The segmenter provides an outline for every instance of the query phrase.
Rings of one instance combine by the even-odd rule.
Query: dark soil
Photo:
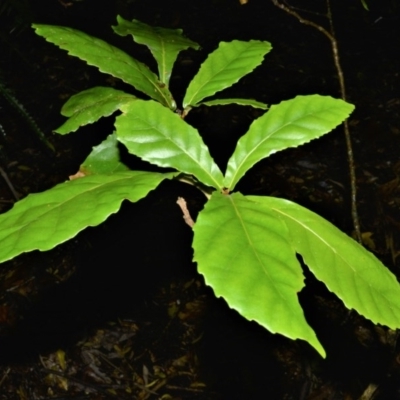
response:
[[[400,399],[400,357],[397,332],[373,325],[345,307],[306,271],[306,289],[299,295],[307,317],[328,353],[326,361],[320,358],[308,344],[275,335],[242,318],[206,287],[192,260],[191,244],[192,234],[175,203],[178,196],[185,197],[194,218],[205,203],[200,192],[179,182],[164,183],[139,204],[124,204],[120,212],[100,226],[80,233],[76,238],[49,252],[25,254],[0,266],[0,399],[300,399]],[[96,85],[112,85],[127,91],[131,90],[34,35],[26,24],[31,22],[70,26],[113,43],[153,66],[149,53],[129,40],[113,34],[110,28],[117,14],[154,25],[183,29],[187,36],[202,45],[201,51],[188,51],[181,54],[170,84],[178,102],[183,98],[184,90],[201,62],[221,41],[258,39],[271,41],[273,49],[261,67],[226,91],[226,96],[252,98],[271,104],[302,94],[316,93],[338,97],[339,90],[329,42],[321,33],[279,10],[269,0],[251,0],[244,6],[236,0],[185,1],[117,0],[102,4],[93,0],[27,1],[20,9],[10,6],[0,9],[1,80],[31,115],[56,150],[53,154],[16,110],[0,96],[0,165],[21,197],[52,187],[76,172],[91,148],[113,131],[113,117],[64,137],[50,133],[64,121],[59,112],[62,105],[74,93]],[[400,207],[400,104],[399,89],[400,7],[394,0],[369,1],[370,12],[363,10],[361,2],[332,0],[333,16],[349,98],[357,107],[350,121],[355,156],[361,229],[366,245],[400,278]],[[350,195],[346,144],[341,127],[323,138],[299,148],[279,153],[256,165],[243,180],[239,189],[244,193],[272,195],[291,199],[314,210],[351,235]],[[258,113],[248,108],[233,106],[192,110],[187,121],[198,128],[218,164],[223,168],[237,141]],[[300,0],[292,3],[302,15],[328,27],[315,2]],[[3,213],[16,201],[5,181],[0,180],[0,206]],[[137,167],[148,168],[138,160],[130,160]]]

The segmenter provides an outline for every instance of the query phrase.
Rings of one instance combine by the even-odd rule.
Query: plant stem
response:
[[[185,199],[179,196],[176,203],[178,204],[182,211],[184,220],[187,225],[193,229],[194,223],[193,219],[192,219],[188,209],[187,206]]]
[[[326,0],[327,6],[327,16],[330,27],[330,32],[320,25],[314,22],[304,18],[291,8],[281,3],[277,0],[272,0],[273,4],[287,13],[295,17],[299,22],[312,27],[319,31],[327,37],[331,44],[334,62],[339,82],[341,98],[346,102],[346,93],[343,70],[340,62],[338,46],[334,31],[330,0]],[[355,236],[358,242],[362,243],[361,233],[357,205],[357,190],[355,168],[354,157],[348,120],[344,120],[344,130],[349,168],[351,195],[351,212],[353,225]]]

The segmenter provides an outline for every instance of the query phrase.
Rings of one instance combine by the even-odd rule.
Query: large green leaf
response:
[[[82,32],[71,28],[65,27],[46,25],[32,24],[37,34],[43,37],[48,41],[69,52],[68,53],[85,61],[90,65],[96,66],[102,72],[107,73],[124,81],[155,100],[172,109],[177,108],[169,90],[165,84],[159,81],[157,77],[146,65],[131,57],[121,50],[100,39],[93,37]]]
[[[375,256],[323,218],[298,204],[278,198],[249,196],[250,199],[271,208],[285,221],[289,229],[291,242],[296,251],[300,254],[312,273],[340,298],[349,309],[354,309],[373,322],[385,325],[393,329],[400,329],[400,286],[395,277]]]
[[[302,339],[307,341],[324,357],[325,353],[314,332],[306,321],[297,294],[304,286],[302,271],[293,248],[288,240],[289,234],[286,226],[279,216],[268,207],[249,200],[241,194],[223,195],[215,191],[199,215],[194,226],[194,258],[198,265],[199,272],[203,274],[208,285],[212,287],[216,295],[224,298],[229,305],[249,320],[254,320],[272,332],[281,334],[293,339]]]
[[[197,49],[200,47],[198,44],[184,37],[181,29],[170,29],[159,27],[153,27],[139,21],[138,20],[128,21],[117,15],[118,25],[112,27],[117,34],[124,36],[131,34],[136,43],[142,44],[147,46],[156,60],[158,65],[159,77],[162,82],[168,85],[173,66],[180,51],[184,50],[190,47]]]
[[[354,106],[339,99],[335,99],[328,96],[311,95],[307,96],[298,96],[293,99],[272,106],[268,112],[253,122],[246,134],[239,139],[235,150],[228,162],[224,183],[225,187],[232,190],[243,175],[255,164],[262,159],[278,151],[303,144],[321,136],[329,132],[347,118],[354,108]]]
[[[253,40],[249,41],[241,41],[235,40],[231,42],[221,42],[218,48],[212,53],[208,57],[202,65],[198,73],[190,83],[183,101],[183,107],[194,106],[205,98],[213,95],[217,92],[229,87],[235,83],[241,78],[255,69],[262,62],[263,58],[272,48],[270,42]]]
[[[118,147],[119,142],[117,140],[116,133],[110,135],[101,143],[97,146],[93,147],[92,151],[80,167],[80,172],[85,175],[100,174],[110,174],[130,170],[127,166],[120,161],[120,153]]]
[[[135,202],[144,197],[152,190],[158,186],[161,181],[167,178],[172,178],[173,174],[164,174],[131,171],[127,172],[121,172],[111,175],[93,175],[62,183],[43,193],[29,195],[24,199],[16,203],[12,209],[4,214],[0,215],[0,263],[25,252],[36,250],[46,251],[73,237],[79,232],[89,226],[96,226],[105,220],[109,215],[118,211],[123,200],[128,200]]]
[[[169,167],[174,168],[181,172],[195,176],[199,181],[206,185],[222,189],[223,176],[220,170],[211,157],[208,148],[203,142],[197,130],[182,120],[178,114],[172,112],[154,101],[147,101],[137,100],[122,107],[123,114],[117,117],[115,126],[118,139],[128,148],[129,152],[140,157],[145,160],[162,167]]]
[[[66,122],[55,131],[60,134],[64,134],[75,131],[80,127],[89,124],[94,123],[102,117],[109,116],[119,109],[120,109],[121,105],[127,102],[134,101],[137,97],[119,90],[114,89],[110,87],[95,87],[84,91],[83,91],[71,97],[62,107],[61,114],[67,117],[70,117]]]

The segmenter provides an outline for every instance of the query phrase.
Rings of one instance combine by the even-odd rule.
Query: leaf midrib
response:
[[[365,286],[367,286],[376,293],[384,297],[385,297],[387,304],[393,304],[393,302],[388,300],[384,293],[378,291],[373,287],[371,287],[367,281],[363,278],[362,274],[358,274],[356,270],[337,252],[334,248],[319,235],[308,226],[304,224],[300,221],[291,215],[286,213],[282,210],[278,208],[271,207],[274,211],[283,215],[287,218],[300,225],[301,227],[309,232],[313,235],[319,240],[327,246],[336,256],[338,258],[352,271],[354,275],[358,277],[357,279],[362,280]],[[329,286],[328,283],[324,282],[325,285]],[[346,304],[344,300],[340,297],[342,301]],[[400,311],[400,307],[398,307],[399,312]],[[309,266],[310,270],[312,268]],[[351,308],[353,307],[348,307]]]
[[[231,196],[229,196],[235,212],[241,225],[246,237],[248,242],[250,245],[252,249],[252,251],[255,255],[259,264],[267,277],[268,277],[268,281],[270,282],[270,286],[273,286],[278,295],[282,300],[285,304],[287,301],[287,296],[283,295],[280,290],[275,283],[274,278],[273,280],[268,270],[264,265],[257,252],[250,238],[250,236],[244,222],[234,201]]]
[[[201,86],[199,88],[192,96],[191,99],[187,104],[193,106],[192,102],[195,97],[200,93],[202,89],[212,81],[217,75],[221,74],[221,72],[227,71],[227,67],[235,61],[236,61],[236,58],[232,59],[231,58],[230,62],[225,64],[225,67],[221,69],[210,78],[209,78],[207,82],[206,82]],[[248,47],[241,52],[240,53],[237,58],[241,57],[243,54],[244,53],[250,49]]]
[[[309,114],[303,115],[298,119],[282,125],[277,129],[273,131],[266,137],[261,140],[253,149],[246,153],[246,157],[243,158],[242,161],[236,169],[236,171],[231,180],[229,186],[227,183],[226,186],[232,190],[232,182],[236,182],[236,177],[241,171],[243,164],[249,159],[252,154],[258,150],[260,146],[261,146],[275,134],[281,130],[291,125],[295,125],[293,121],[299,121],[299,120],[310,116],[316,113],[311,113]],[[282,149],[273,150],[259,160],[257,161],[261,161],[261,159],[265,158],[276,152],[284,150],[294,146],[290,146]],[[308,139],[310,140],[300,143],[304,144],[314,139],[312,138]],[[248,171],[248,168],[242,175]],[[250,168],[254,165],[253,164]]]
[[[77,199],[81,196],[83,196],[88,193],[99,188],[99,187],[117,183],[120,181],[125,180],[136,177],[136,175],[127,176],[123,177],[107,182],[103,182],[83,192],[73,195],[66,200],[62,202],[57,202],[55,205],[47,204],[50,208],[46,209],[39,215],[35,219],[28,221],[23,225],[19,225],[13,232],[20,230],[33,223],[40,219],[42,216],[47,214],[68,203]],[[45,207],[46,203],[41,203],[36,206]],[[26,213],[26,209],[19,214],[20,215]],[[63,183],[73,182],[72,181],[68,181]],[[85,178],[83,176],[80,180]],[[90,176],[86,177],[90,179]],[[41,193],[37,193],[38,196]],[[100,176],[99,174],[95,176]]]
[[[160,89],[156,82],[153,82],[143,71],[143,66],[146,67],[146,65],[141,63],[140,61],[136,60],[120,49],[105,42],[101,40],[103,39],[94,38],[96,41],[90,40],[92,38],[87,38],[86,35],[80,38],[88,43],[89,43],[88,49],[95,47],[103,51],[105,50],[110,53],[113,49],[117,49],[120,54],[124,56],[125,60],[118,59],[118,61],[137,71],[140,75],[143,78],[159,93],[164,100],[168,106],[168,99]],[[83,60],[89,65],[93,66],[97,68],[102,72],[110,74],[101,67],[87,60]],[[80,58],[80,55],[74,54],[74,50],[64,49],[61,44],[53,43],[65,50],[70,54],[79,58]],[[123,78],[119,76],[117,78],[133,86],[132,83]],[[111,61],[116,61],[112,57],[108,56],[103,57]],[[85,53],[95,57],[96,55],[90,52]],[[109,47],[107,48],[103,45],[105,44]],[[149,70],[150,74],[153,72]],[[148,95],[147,93],[144,94]]]
[[[189,153],[183,148],[178,145],[171,137],[167,137],[162,131],[155,127],[149,124],[147,119],[141,119],[139,115],[136,115],[132,118],[139,120],[143,123],[144,123],[148,126],[147,130],[151,129],[156,131],[162,135],[165,139],[165,140],[169,141],[178,149],[182,152],[188,157],[198,166],[200,166],[200,168],[215,184],[214,188],[221,188],[221,186],[218,182],[209,171],[202,166],[201,162],[197,160]],[[215,164],[213,160],[211,158],[211,162]],[[222,172],[221,175],[222,177]]]

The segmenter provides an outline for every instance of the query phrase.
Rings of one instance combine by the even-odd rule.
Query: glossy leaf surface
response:
[[[126,82],[155,100],[170,108],[175,109],[176,105],[169,90],[166,85],[159,81],[156,75],[144,64],[133,58],[121,50],[100,39],[93,37],[82,32],[71,28],[47,25],[32,24],[37,34],[43,37],[48,41],[56,45],[70,54],[79,58],[96,67],[102,72],[107,73]]]
[[[251,167],[259,161],[278,151],[304,144],[329,132],[346,119],[355,107],[339,99],[335,99],[328,96],[310,95],[308,96],[298,96],[292,100],[284,101],[277,105],[271,106],[268,112],[253,122],[247,133],[240,138],[233,154],[229,160],[225,177],[224,186],[232,190],[240,179]]]
[[[103,117],[109,116],[119,109],[120,109],[121,105],[130,101],[134,101],[136,97],[125,92],[108,87],[95,87],[90,89],[82,91],[77,94],[72,96],[63,106],[61,112],[62,116],[70,117],[66,122],[55,131],[60,134],[64,134],[75,131],[82,126],[93,123]]]
[[[131,35],[136,42],[147,46],[156,60],[158,67],[160,81],[168,85],[173,66],[180,51],[184,50],[190,47],[197,49],[200,47],[198,44],[184,37],[181,29],[170,29],[159,27],[153,27],[137,20],[128,21],[117,15],[118,26],[113,26],[113,31],[122,36]]]
[[[117,140],[115,133],[110,135],[101,143],[93,148],[91,152],[80,167],[80,172],[85,175],[102,174],[111,174],[116,172],[129,171],[128,167],[120,161],[120,153],[118,147],[119,142]]]
[[[183,101],[183,108],[190,106],[194,106],[200,102],[205,98],[213,95],[217,92],[231,86],[244,76],[251,72],[262,62],[264,57],[272,48],[269,42],[253,40],[249,41],[241,41],[235,40],[231,42],[221,42],[218,48],[212,53],[208,57],[201,66],[199,71],[190,83]]]
[[[207,147],[204,143],[197,130],[182,120],[178,114],[172,112],[154,101],[145,101],[139,100],[122,106],[123,115],[117,117],[115,124],[118,140],[126,146],[129,152],[145,160],[162,167],[169,167],[194,176],[201,182],[206,185],[217,188],[222,188],[223,176],[220,170],[213,160]]]
[[[216,295],[224,298],[230,307],[234,308],[247,319],[254,320],[272,332],[281,334],[293,339],[302,339],[308,341],[323,357],[325,353],[314,332],[306,321],[297,294],[304,286],[302,269],[298,262],[295,252],[288,239],[289,233],[285,224],[278,215],[267,206],[250,200],[238,193],[223,195],[215,191],[199,215],[194,226],[194,259],[198,264],[198,271],[204,275],[206,283],[212,287]]]
[[[250,199],[268,207],[284,220],[290,231],[290,240],[293,247],[302,257],[312,273],[343,301],[347,308],[355,310],[376,324],[382,324],[394,329],[400,328],[400,286],[395,277],[375,256],[323,218],[309,210],[295,203],[278,198],[249,196]]]
[[[129,171],[108,175],[93,175],[62,183],[43,193],[31,194],[24,199],[15,204],[13,208],[0,216],[0,262],[8,260],[22,253],[34,250],[46,251],[72,238],[79,232],[89,226],[95,226],[101,223],[110,215],[118,211],[123,200],[135,202],[146,196],[149,192],[157,187],[161,181],[167,178],[172,178],[173,174],[163,174]]]

